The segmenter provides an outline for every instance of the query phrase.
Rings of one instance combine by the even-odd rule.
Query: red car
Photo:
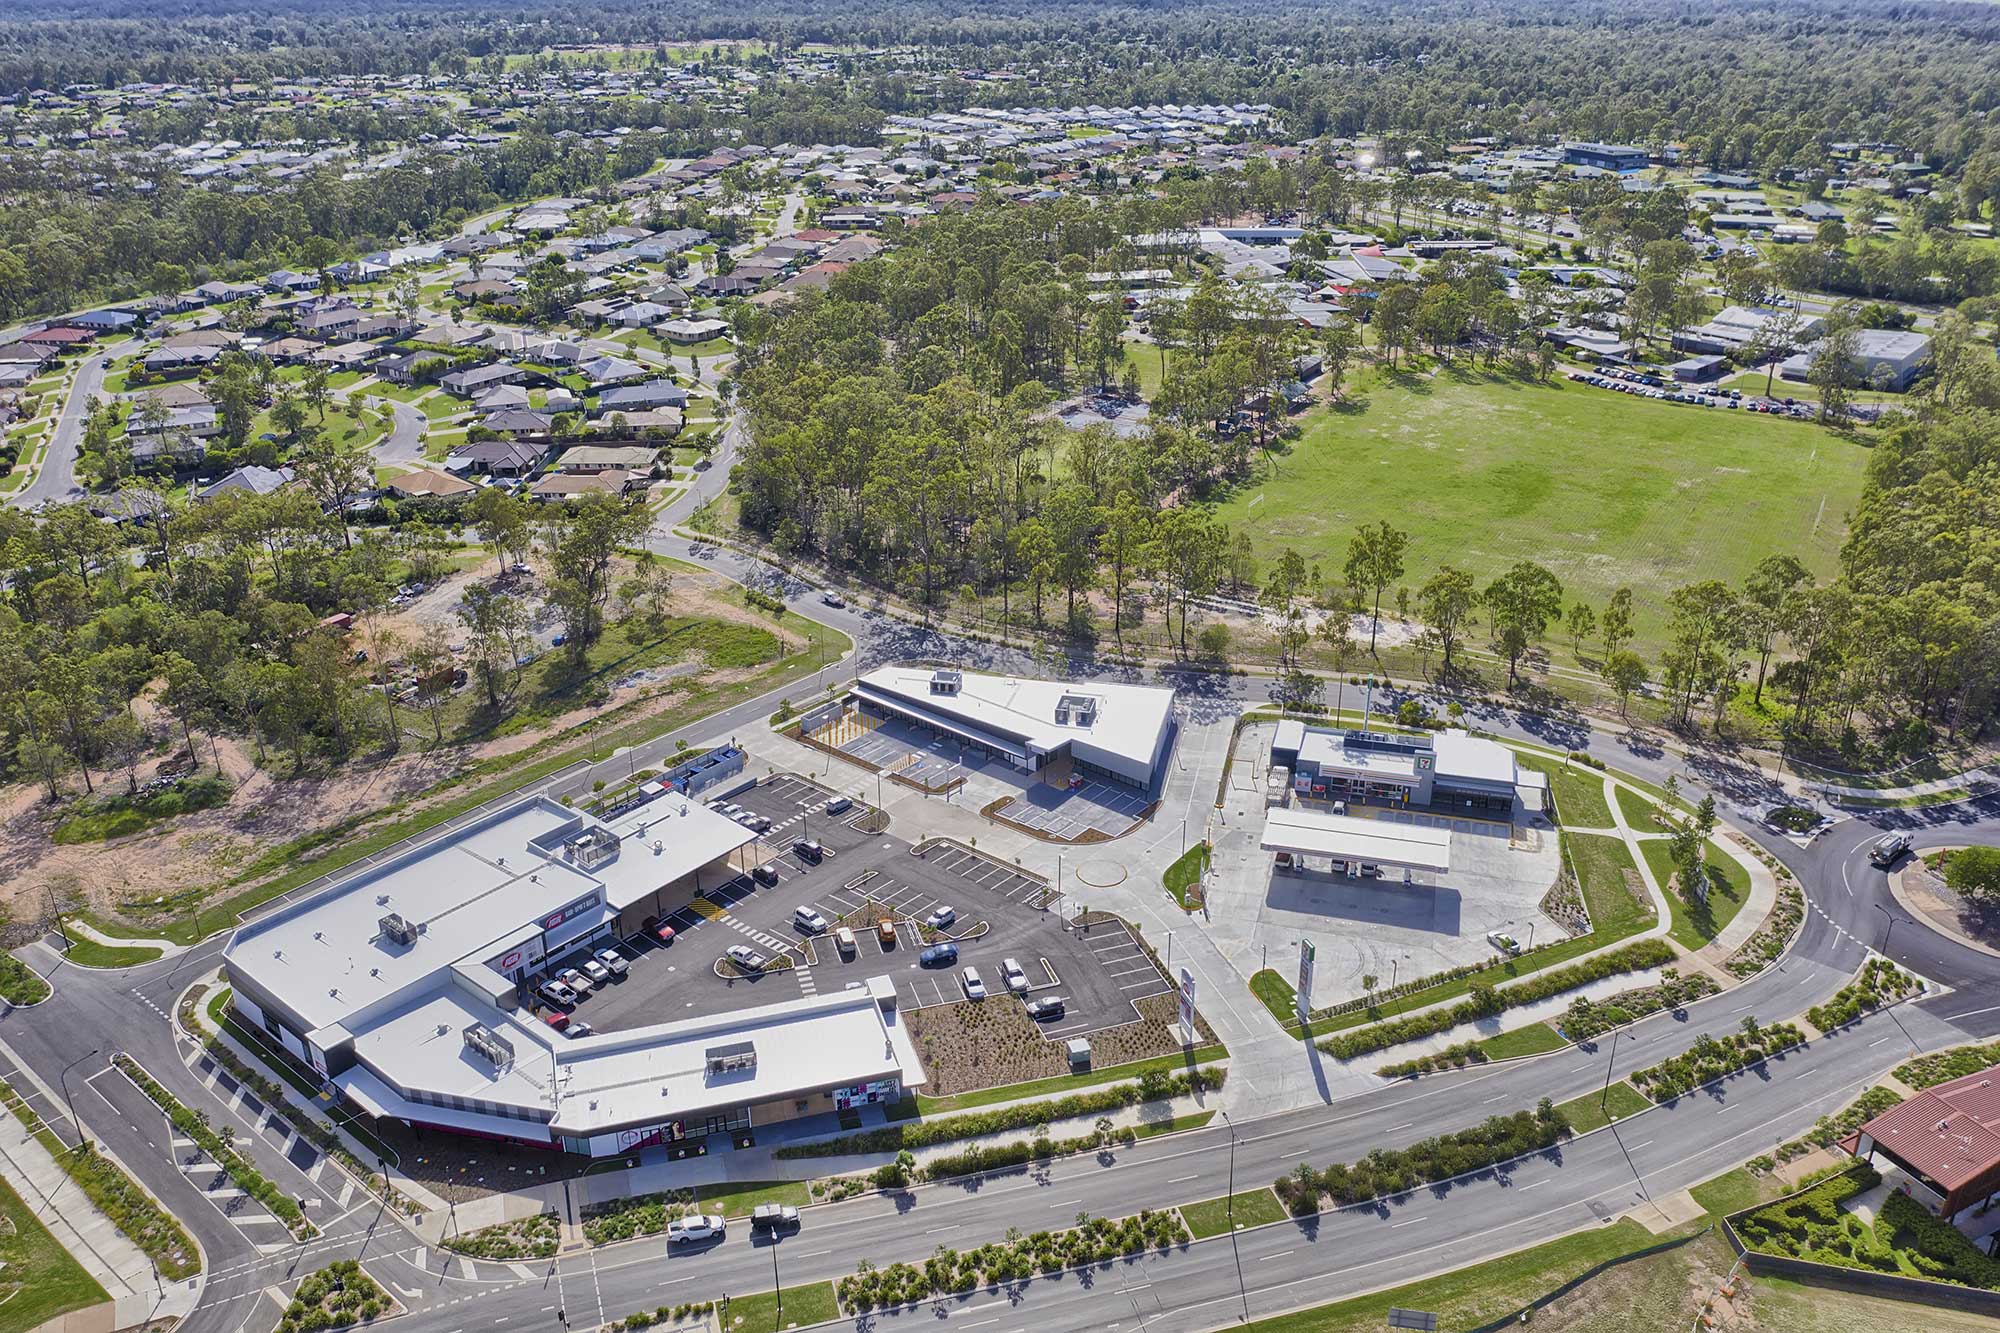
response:
[[[570,1022],[570,1015],[559,1010],[554,1010],[544,1016],[544,1021],[551,1027],[558,1030],[566,1028]]]
[[[674,927],[659,919],[650,919],[644,923],[642,929],[651,934],[663,945],[671,944],[675,938],[676,934]]]

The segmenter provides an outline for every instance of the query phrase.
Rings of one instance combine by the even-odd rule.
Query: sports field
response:
[[[1356,528],[1384,520],[1412,534],[1403,582],[1414,591],[1441,563],[1452,563],[1485,582],[1519,559],[1536,559],[1562,579],[1567,601],[1581,596],[1599,607],[1620,584],[1632,586],[1641,649],[1655,647],[1669,590],[1708,576],[1736,582],[1767,554],[1788,550],[1824,577],[1834,570],[1847,515],[1860,493],[1866,449],[1810,423],[1644,400],[1562,380],[1543,385],[1472,371],[1446,370],[1433,378],[1363,374],[1346,405],[1313,411],[1298,442],[1220,503],[1216,517],[1251,536],[1261,558],[1293,545],[1335,579]]]

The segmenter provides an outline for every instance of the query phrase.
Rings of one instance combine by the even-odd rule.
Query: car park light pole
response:
[[[1225,1109],[1219,1112],[1229,1132],[1229,1148],[1226,1220],[1229,1229],[1239,1282],[1239,1295],[1242,1302],[1242,1319],[1246,1324],[1249,1319],[1246,1288],[1240,1258],[1240,1249],[1233,1221],[1233,1170],[1236,1141],[1233,1122]]]

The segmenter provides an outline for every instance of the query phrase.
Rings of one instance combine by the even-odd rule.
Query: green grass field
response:
[[[1517,760],[1520,765],[1548,776],[1561,824],[1577,828],[1613,828],[1613,819],[1603,791],[1604,777],[1601,771],[1579,763],[1566,764],[1560,759],[1517,751]]]
[[[23,1333],[59,1315],[98,1304],[109,1299],[103,1288],[66,1252],[9,1185],[0,1180],[0,1219],[4,1219],[4,1230],[0,1230],[0,1333]]]
[[[1352,533],[1362,525],[1384,520],[1412,534],[1403,583],[1415,589],[1442,563],[1458,564],[1484,583],[1518,560],[1534,559],[1558,575],[1568,597],[1601,604],[1620,585],[1632,586],[1641,649],[1653,647],[1663,626],[1665,596],[1676,586],[1710,576],[1737,582],[1773,550],[1786,550],[1823,575],[1833,572],[1847,514],[1859,496],[1866,450],[1809,423],[1710,411],[1614,394],[1565,381],[1542,385],[1452,368],[1432,379],[1367,372],[1354,378],[1348,403],[1310,415],[1302,438],[1218,505],[1215,517],[1248,534],[1266,561],[1288,546],[1337,571]]]
[[[1544,1053],[1565,1048],[1569,1044],[1546,1022],[1536,1022],[1524,1027],[1503,1032],[1480,1043],[1480,1047],[1489,1059],[1500,1060]]]
[[[1649,1108],[1652,1103],[1621,1079],[1607,1089],[1585,1095],[1562,1104],[1558,1108],[1578,1134],[1586,1133]]]
[[[804,1286],[782,1288],[782,1311],[778,1292],[762,1292],[730,1299],[726,1322],[719,1321],[721,1333],[776,1333],[781,1329],[805,1327],[837,1319],[839,1314],[832,1282],[821,1282]]]

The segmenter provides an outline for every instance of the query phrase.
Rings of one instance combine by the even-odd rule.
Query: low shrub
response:
[[[1558,1025],[1563,1035],[1573,1042],[1580,1042],[1655,1013],[1679,1009],[1694,1001],[1720,992],[1720,986],[1703,972],[1682,976],[1677,969],[1665,968],[1658,984],[1620,992],[1597,1002],[1580,996],[1570,1003]]]
[[[941,1120],[897,1123],[862,1133],[814,1142],[780,1146],[773,1155],[777,1158],[804,1158],[899,1151],[1031,1127],[1062,1119],[1101,1114],[1137,1104],[1221,1087],[1227,1070],[1200,1068],[1180,1075],[1151,1070],[1140,1079],[1050,1101],[1024,1103],[984,1112],[952,1116]]]
[[[981,1286],[1020,1281],[1073,1268],[1104,1264],[1152,1250],[1163,1252],[1191,1241],[1186,1227],[1175,1213],[1146,1210],[1118,1221],[1078,1214],[1075,1228],[1062,1231],[1040,1231],[1024,1236],[1015,1228],[1002,1240],[961,1252],[942,1245],[920,1264],[897,1262],[880,1268],[864,1260],[854,1275],[839,1280],[836,1294],[842,1308],[852,1313],[893,1309],[927,1299],[967,1293]]]
[[[9,954],[0,951],[0,997],[11,1005],[32,1005],[47,999],[50,993],[50,986],[44,979],[25,963]]]
[[[1747,978],[1760,972],[1782,954],[1804,917],[1804,898],[1795,881],[1780,867],[1773,872],[1779,882],[1777,899],[1769,915],[1748,940],[1734,952],[1724,964],[1725,969],[1738,978]]]
[[[392,1307],[381,1287],[352,1260],[341,1260],[315,1272],[302,1281],[276,1327],[278,1333],[313,1333],[371,1321]]]
[[[1656,1103],[1663,1103],[1703,1085],[1759,1063],[1772,1054],[1804,1042],[1803,1032],[1789,1022],[1760,1027],[1754,1017],[1746,1017],[1741,1030],[1718,1038],[1711,1034],[1702,1034],[1685,1053],[1630,1075],[1630,1083]]]
[[[473,1257],[495,1260],[535,1259],[555,1257],[560,1243],[560,1223],[554,1213],[542,1213],[530,1217],[496,1224],[445,1239],[442,1243],[444,1248]]]
[[[1545,1150],[1567,1139],[1573,1131],[1567,1121],[1545,1097],[1535,1110],[1493,1117],[1473,1128],[1430,1138],[1400,1150],[1378,1149],[1353,1164],[1335,1164],[1318,1172],[1305,1163],[1274,1183],[1275,1192],[1296,1217],[1315,1213],[1323,1196],[1342,1206],[1396,1194],[1499,1164],[1525,1154]]]
[[[1921,1090],[1967,1075],[1980,1072],[2000,1062],[2000,1041],[1988,1044],[1964,1046],[1920,1056],[1894,1070],[1896,1079],[1908,1086]]]
[[[1455,1044],[1436,1052],[1412,1059],[1383,1066],[1376,1071],[1383,1078],[1395,1078],[1418,1074],[1429,1074],[1440,1070],[1461,1068],[1467,1065],[1485,1063],[1489,1059],[1480,1041],[1475,1040]]]
[[[1877,957],[1868,960],[1855,979],[1827,1001],[1807,1010],[1807,1021],[1822,1032],[1836,1028],[1882,1006],[1899,1000],[1919,989],[1920,984],[1916,978],[1886,959]]]

